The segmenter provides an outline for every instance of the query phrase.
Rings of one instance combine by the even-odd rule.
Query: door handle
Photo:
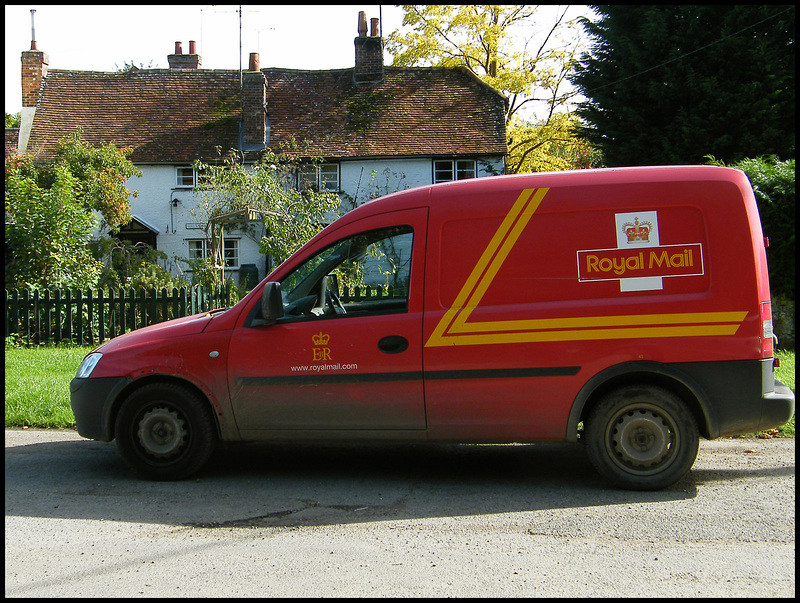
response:
[[[379,340],[378,345],[379,350],[388,354],[394,354],[404,352],[408,347],[409,343],[407,339],[401,336],[395,335],[387,336]]]

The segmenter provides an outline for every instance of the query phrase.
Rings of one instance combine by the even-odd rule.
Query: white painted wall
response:
[[[157,248],[168,256],[165,267],[177,275],[183,274],[190,280],[189,275],[184,274],[188,266],[177,259],[189,255],[188,239],[200,239],[205,236],[201,226],[203,218],[192,213],[196,203],[192,188],[177,187],[177,165],[149,165],[137,164],[143,176],[127,181],[128,189],[138,191],[138,198],[130,198],[132,215],[158,231]],[[358,205],[372,198],[400,190],[431,184],[433,176],[432,159],[428,158],[344,161],[340,165],[340,184],[343,194],[343,211],[350,208],[350,200],[355,199]],[[263,233],[263,227],[258,225],[253,234],[236,230],[226,233],[226,238],[235,238],[239,240],[240,265],[253,264],[258,268],[259,280],[266,276],[266,260],[259,250],[258,242]],[[478,176],[490,176],[493,170],[487,170],[483,163],[478,161]],[[492,162],[494,173],[501,173],[503,169],[502,157]],[[228,273],[238,282],[238,269]]]

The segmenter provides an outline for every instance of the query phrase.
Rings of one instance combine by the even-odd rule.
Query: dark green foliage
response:
[[[593,7],[599,18],[583,24],[594,42],[589,53],[584,54],[571,80],[587,100],[578,112],[588,126],[582,133],[602,149],[605,165],[698,164],[709,154],[729,163],[748,157],[775,155],[782,158],[794,158],[795,139],[794,48],[794,5],[605,5]]]
[[[746,159],[729,166],[745,172],[752,183],[759,208],[764,236],[769,239],[769,246],[767,250],[771,291],[773,295],[782,295],[795,300],[795,214],[795,160],[779,161],[773,157],[769,159]]]

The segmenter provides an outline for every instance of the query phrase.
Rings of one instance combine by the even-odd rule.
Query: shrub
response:
[[[769,238],[769,247],[767,251],[772,295],[782,295],[795,300],[795,160],[781,161],[774,157],[767,159],[760,158],[743,160],[731,166],[746,173],[752,184],[759,208],[764,236]]]

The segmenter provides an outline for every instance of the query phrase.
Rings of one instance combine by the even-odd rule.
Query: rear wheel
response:
[[[619,487],[637,490],[654,490],[664,488],[678,481],[693,465],[699,449],[699,434],[695,419],[683,402],[668,390],[654,386],[627,386],[607,394],[590,413],[586,427],[587,448],[590,460],[600,474]]]
[[[177,384],[155,383],[144,386],[132,394],[121,406],[115,424],[115,434],[118,450],[125,461],[136,472],[147,479],[164,480],[176,480],[186,478],[199,470],[210,458],[216,440],[214,424],[205,402],[187,388]]]

